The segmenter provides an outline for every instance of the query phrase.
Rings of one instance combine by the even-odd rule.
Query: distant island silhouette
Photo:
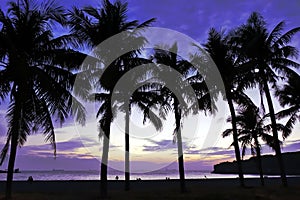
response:
[[[20,172],[19,168],[15,169],[14,168],[14,173],[20,173]],[[5,170],[0,170],[0,173],[7,173],[9,171]]]
[[[300,175],[300,151],[296,152],[291,152],[283,153],[282,155],[285,166],[287,176],[288,175]],[[278,163],[277,158],[273,155],[263,155],[261,159],[262,159],[263,174],[268,175],[279,175],[280,171],[278,167]],[[235,161],[231,162],[224,162],[214,165],[214,169],[212,173],[225,174],[237,174],[238,172],[237,163],[238,162]],[[242,162],[243,172],[246,174],[259,174],[258,168],[257,165],[257,158],[255,157],[251,157],[250,159],[244,160]]]

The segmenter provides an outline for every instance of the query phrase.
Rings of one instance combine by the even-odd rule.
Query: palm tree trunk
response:
[[[15,162],[17,150],[18,142],[18,137],[15,133],[14,135],[13,133],[11,143],[10,154],[8,166],[7,180],[6,185],[6,199],[11,199],[12,189],[12,185],[14,169]]]
[[[110,133],[110,129],[113,116],[112,117],[112,112],[110,107],[106,108],[108,109],[106,115],[107,118],[105,122],[104,129],[104,135],[105,133],[103,140],[103,149],[101,163],[101,174],[100,193],[100,198],[102,199],[106,199],[108,194],[108,184],[107,180],[108,168],[108,159],[109,151]],[[110,103],[111,95],[108,99],[109,103],[108,105],[110,105]]]
[[[228,91],[227,96],[227,100],[229,107],[231,115],[232,121],[233,139],[233,143],[235,151],[235,153],[238,169],[239,178],[240,182],[240,186],[243,187],[245,186],[244,181],[244,175],[243,173],[241,159],[239,146],[238,141],[238,136],[236,122],[236,117],[234,108],[232,98],[230,93]]]
[[[181,117],[181,112],[179,106],[178,100],[175,97],[174,102],[175,119],[176,123],[176,135],[178,151],[178,163],[179,167],[180,183],[181,191],[182,193],[186,192],[185,178],[184,163],[183,153],[182,142],[181,129],[180,125]]]
[[[125,190],[128,191],[130,190],[130,171],[129,154],[129,118],[130,114],[129,113],[129,109],[126,109],[125,120]]]
[[[107,171],[108,165],[108,157],[109,149],[110,131],[110,122],[107,128],[106,126],[105,135],[103,139],[103,148],[101,164],[101,180],[100,197],[103,198],[107,198],[107,175],[108,169]]]
[[[182,193],[186,192],[185,179],[184,162],[183,154],[182,143],[181,130],[179,129],[177,133],[177,138],[178,154],[179,171],[180,177],[180,181],[181,191]]]
[[[260,149],[261,151],[259,144],[257,136],[255,134],[254,140],[256,149],[257,161],[258,168],[260,176],[261,186],[264,186],[265,185],[264,181],[263,172],[262,163],[261,154]]]
[[[278,160],[281,178],[283,186],[286,187],[288,185],[286,176],[285,169],[282,157],[281,149],[280,144],[278,137],[278,134],[276,126],[277,123],[276,122],[275,113],[271,96],[267,81],[265,77],[266,76],[263,76],[264,80],[263,81],[264,86],[264,90],[266,97],[269,109],[273,134],[275,145],[275,150],[276,156]]]
[[[13,118],[14,124],[12,128],[13,129],[11,139],[11,144],[9,161],[8,165],[8,169],[6,185],[6,199],[11,199],[12,191],[12,187],[14,168],[17,150],[19,134],[21,134],[18,132],[22,131],[20,120],[22,116],[22,102],[19,97],[20,97],[20,92],[16,92],[15,97],[14,95],[15,101],[15,109],[13,114]],[[22,89],[18,90],[21,91],[21,90]]]

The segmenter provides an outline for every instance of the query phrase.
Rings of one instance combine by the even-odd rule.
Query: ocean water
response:
[[[99,180],[100,178],[99,171],[72,171],[55,170],[51,171],[23,171],[14,174],[14,180],[27,180],[29,176],[32,176],[34,180]],[[146,173],[131,173],[131,180],[135,180],[140,177],[142,180],[161,180],[167,177],[171,179],[179,179],[179,175],[177,170],[165,170],[163,171],[158,171]],[[201,179],[210,178],[208,179],[215,178],[236,178],[239,176],[235,174],[212,174],[208,171],[185,171],[185,175],[186,179]],[[115,180],[115,177],[118,176],[120,180],[124,180],[124,172],[116,171],[111,171],[108,175],[108,180]],[[0,180],[6,180],[6,173],[0,173]],[[257,175],[245,175],[245,177],[251,178],[251,177],[255,178],[260,176]]]

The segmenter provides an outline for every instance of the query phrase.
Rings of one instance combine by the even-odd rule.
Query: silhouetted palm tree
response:
[[[293,36],[300,31],[300,27],[295,28],[283,34],[282,33],[284,27],[284,23],[283,21],[277,24],[273,30],[269,32],[266,27],[266,23],[261,15],[253,12],[247,21],[247,23],[238,28],[236,32],[237,36],[236,40],[240,46],[239,52],[248,62],[244,65],[248,70],[248,74],[243,77],[243,81],[238,85],[245,88],[248,87],[252,87],[256,85],[259,87],[261,94],[264,93],[267,101],[272,125],[273,134],[275,141],[275,148],[276,156],[278,159],[281,177],[283,186],[287,186],[287,182],[286,175],[281,153],[280,143],[278,137],[278,132],[276,126],[276,121],[272,98],[269,86],[269,82],[274,88],[280,75],[286,76],[286,75],[291,73],[291,67],[299,67],[300,65],[289,58],[295,58],[298,52],[296,48],[290,45],[289,45]]]
[[[268,145],[274,149],[274,141],[273,136],[269,135],[270,129],[270,125],[265,125],[264,123],[267,116],[261,117],[259,113],[259,109],[253,105],[242,106],[238,111],[238,115],[236,116],[237,122],[238,139],[241,143],[242,151],[242,159],[245,155],[247,146],[250,146],[251,153],[254,157],[255,154],[257,158],[257,162],[258,170],[260,175],[261,185],[264,186],[263,168],[261,158],[261,146],[259,140],[260,137]],[[226,137],[232,134],[232,129],[228,129],[223,132],[223,137]],[[230,117],[227,121],[231,121]]]
[[[102,4],[102,8],[87,7],[83,9],[74,8],[70,15],[70,19],[69,23],[71,27],[71,33],[77,38],[78,42],[83,44],[86,46],[93,48],[100,44],[105,40],[124,31],[132,30],[149,26],[155,19],[151,19],[141,24],[136,20],[128,21],[127,16],[127,3],[123,3],[118,0],[112,3],[108,0],[103,0]],[[101,197],[107,197],[107,170],[109,146],[110,130],[111,123],[113,120],[113,113],[111,109],[111,102],[112,92],[115,85],[120,77],[134,65],[127,66],[128,60],[136,57],[137,52],[133,51],[125,54],[106,67],[106,69],[98,83],[102,91],[101,93],[96,94],[96,100],[101,100],[101,106],[97,115],[101,116],[99,122],[100,128],[101,130],[99,136],[103,138],[103,149],[101,163]],[[97,49],[101,51],[95,52],[103,61],[105,66],[105,54],[108,53],[112,54],[112,52],[105,52],[101,49]],[[146,41],[143,38],[139,44],[141,48]]]
[[[184,165],[183,150],[182,143],[181,126],[182,110],[184,105],[180,105],[178,98],[171,90],[166,87],[161,88],[162,97],[164,101],[163,105],[168,107],[168,108],[164,110],[170,110],[174,112],[175,122],[174,137],[174,141],[178,142],[177,143],[178,153],[178,158],[179,172],[180,178],[181,192],[186,192],[185,179]],[[179,70],[180,66],[181,65],[183,60],[179,60],[177,57],[176,53],[178,49],[177,48],[177,44],[174,44],[171,48],[172,52],[168,52],[163,50],[157,49],[155,51],[153,58],[154,58],[156,63],[159,64],[163,64],[171,67],[174,69]]]
[[[156,66],[160,69],[158,77],[162,82],[164,86],[160,90],[162,103],[161,106],[160,115],[166,116],[169,111],[174,112],[175,122],[174,136],[173,141],[177,143],[178,153],[178,161],[180,180],[181,192],[186,192],[185,177],[184,166],[183,149],[181,129],[182,123],[182,118],[185,117],[191,113],[195,114],[199,112],[199,108],[210,110],[210,102],[209,95],[204,95],[204,91],[207,91],[207,88],[205,84],[203,84],[203,79],[194,67],[187,61],[183,59],[177,55],[178,49],[176,42],[172,47],[167,47],[169,51],[161,49],[160,47],[154,49],[154,54],[152,57],[153,61],[158,65]],[[191,94],[189,90],[185,88],[186,84],[190,85],[193,89],[194,94]],[[180,73],[183,77],[174,77],[173,71],[175,70]],[[194,107],[193,104],[197,104],[200,103],[199,107]],[[164,66],[167,66],[171,68],[165,68]]]
[[[8,124],[7,141],[1,153],[1,165],[10,149],[6,190],[6,197],[11,199],[11,190],[15,160],[18,146],[22,146],[26,142],[27,136],[33,133],[41,132],[45,135],[46,141],[50,141],[56,156],[56,149],[53,117],[62,124],[70,114],[77,114],[76,118],[82,125],[85,121],[85,111],[83,106],[73,97],[73,84],[76,76],[71,71],[77,70],[84,57],[79,53],[71,50],[64,45],[71,41],[69,36],[63,36],[54,38],[52,28],[48,23],[65,24],[64,9],[51,1],[41,4],[43,5],[27,0],[21,0],[16,2],[9,2],[7,14],[0,10],[0,55],[1,65],[0,72],[1,98],[10,102],[7,113]]]
[[[215,63],[222,77],[225,89],[226,97],[228,103],[231,116],[231,121],[233,134],[233,144],[235,151],[235,155],[237,163],[239,176],[240,180],[240,184],[243,188],[244,184],[244,177],[241,163],[241,159],[238,141],[238,134],[236,124],[237,122],[234,105],[234,100],[238,100],[239,97],[235,97],[239,90],[236,90],[236,78],[238,74],[238,66],[236,62],[237,60],[233,51],[233,48],[230,43],[230,37],[225,35],[212,28],[209,33],[208,42],[204,45],[206,50],[209,54]]]
[[[162,130],[162,122],[160,118],[151,109],[157,109],[157,106],[162,100],[159,95],[159,90],[161,87],[157,84],[144,82],[144,85],[141,81],[133,84],[143,85],[134,91],[132,95],[127,93],[128,91],[125,89],[117,92],[118,98],[115,103],[122,103],[118,107],[118,109],[125,113],[125,190],[130,190],[130,162],[129,157],[130,153],[129,148],[129,127],[131,110],[133,106],[139,109],[143,114],[143,124],[148,120],[153,124],[157,131]],[[137,79],[141,78],[143,75],[136,74],[131,77],[133,82],[137,82]],[[125,87],[135,88],[134,85],[130,85],[130,83]],[[148,73],[143,71],[142,73]]]
[[[300,108],[300,78],[298,74],[294,73],[289,76],[288,82],[284,84],[283,88],[278,89],[276,92],[276,96],[278,96],[281,106],[288,106],[288,108],[283,110],[276,114],[276,116],[280,119],[284,118],[285,117],[289,117],[288,121],[286,122],[285,127],[289,128],[293,128],[293,127],[297,120],[300,121],[300,114],[299,116]],[[290,135],[288,134],[283,136],[284,139]]]

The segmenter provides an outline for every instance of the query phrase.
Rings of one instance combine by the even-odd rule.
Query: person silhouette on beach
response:
[[[33,182],[33,177],[31,176],[29,176],[27,180],[29,182]]]
[[[117,176],[116,175],[115,180],[118,180],[120,178]]]

